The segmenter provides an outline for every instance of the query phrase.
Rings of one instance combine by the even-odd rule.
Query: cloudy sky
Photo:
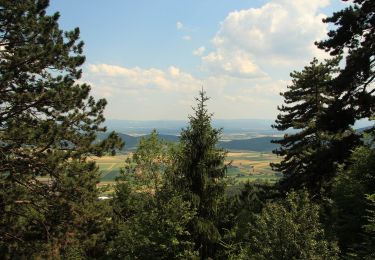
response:
[[[277,114],[277,106],[283,102],[278,93],[285,90],[290,80],[289,73],[294,70],[300,70],[315,57],[323,59],[327,55],[316,48],[312,42],[324,38],[329,28],[320,21],[335,11],[342,9],[345,4],[338,0],[185,0],[106,0],[51,0],[50,12],[59,11],[61,15],[60,24],[65,31],[77,27],[81,28],[81,37],[85,44],[86,63],[83,68],[84,74],[82,81],[91,84],[94,97],[108,99],[108,104],[105,115],[109,119],[153,120],[168,119],[186,119],[191,112],[191,106],[195,104],[194,98],[203,85],[209,97],[209,110],[215,114],[215,118],[226,119],[241,119],[245,118],[274,119]]]

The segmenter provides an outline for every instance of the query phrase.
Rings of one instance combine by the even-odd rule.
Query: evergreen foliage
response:
[[[282,95],[284,99],[274,127],[279,130],[296,129],[297,133],[289,134],[273,142],[281,146],[273,152],[282,157],[281,162],[272,165],[273,169],[284,174],[277,186],[246,183],[238,192],[227,193],[225,150],[217,148],[222,130],[211,127],[212,116],[206,108],[208,99],[203,89],[199,94],[193,116],[189,116],[189,126],[182,130],[180,143],[172,145],[161,141],[156,131],[140,139],[138,148],[127,161],[114,187],[113,199],[100,201],[97,186],[100,174],[96,165],[89,157],[112,153],[121,148],[122,143],[115,133],[105,134],[103,111],[107,101],[101,99],[96,101],[90,95],[90,85],[78,83],[85,58],[78,28],[67,32],[60,29],[58,24],[59,14],[47,15],[49,0],[2,0],[0,7],[0,259],[338,259],[375,259],[375,153],[372,135],[367,138],[368,146],[363,146],[360,136],[350,128],[357,119],[374,117],[375,11],[375,0],[353,0],[354,4],[324,20],[337,26],[328,34],[329,38],[316,44],[335,57],[320,64],[316,58],[300,72],[291,72],[292,83]],[[341,69],[338,65],[343,56],[346,62]],[[100,141],[96,139],[97,132],[101,137],[108,136]]]
[[[375,204],[375,193],[371,193],[373,194],[367,194],[366,197],[368,204],[366,218],[367,223],[363,226],[363,227],[365,234],[364,242],[364,246],[361,252],[361,256],[362,255],[364,259],[374,259],[375,257]]]
[[[86,160],[88,155],[100,155],[121,147],[121,143],[113,132],[105,141],[94,143],[97,131],[106,131],[100,124],[104,121],[103,110],[106,104],[105,100],[96,101],[89,95],[90,89],[88,85],[75,83],[81,76],[80,67],[85,59],[82,53],[83,42],[79,42],[79,29],[66,32],[59,29],[58,22],[59,14],[47,15],[48,0],[5,0],[0,3],[0,185],[0,258],[52,258],[56,259],[72,254],[82,257],[89,255],[100,235],[99,213],[95,208],[98,202],[96,186],[99,174],[94,163]],[[92,228],[94,222],[98,224],[96,228]]]
[[[196,210],[196,214],[190,226],[190,231],[201,259],[206,259],[214,256],[217,247],[221,236],[218,227],[218,214],[225,195],[225,183],[224,179],[227,167],[224,162],[226,152],[222,149],[215,147],[219,140],[221,130],[212,128],[211,123],[212,115],[208,113],[206,107],[207,97],[202,89],[197,100],[197,107],[194,108],[195,114],[189,117],[190,121],[189,126],[181,132],[181,151],[175,163],[174,178],[174,187],[182,193],[184,197]]]
[[[374,0],[354,0],[353,4],[325,19],[323,21],[327,23],[331,23],[335,25],[334,29],[328,33],[328,39],[317,43],[318,47],[328,51],[332,56],[345,55],[345,65],[333,82],[332,89],[336,94],[337,98],[327,115],[327,121],[340,125],[345,128],[350,124],[353,124],[355,119],[366,118],[373,116],[375,100],[373,83],[375,78],[375,5]],[[340,112],[340,116],[336,115]]]
[[[285,134],[283,139],[273,141],[282,146],[278,149],[274,150],[275,154],[282,156],[282,161],[279,163],[272,164],[273,170],[283,173],[283,178],[279,184],[282,191],[287,191],[293,189],[307,188],[313,194],[320,195],[330,188],[331,181],[335,175],[338,163],[341,163],[350,155],[351,149],[359,143],[359,139],[353,130],[349,127],[339,132],[332,132],[322,119],[326,112],[328,106],[329,108],[336,97],[330,92],[330,85],[332,81],[332,74],[336,72],[337,68],[337,59],[328,61],[324,63],[320,63],[315,59],[300,72],[296,72],[291,73],[292,83],[286,92],[282,93],[285,105],[278,108],[281,112],[277,118],[276,123],[273,127],[282,131],[291,128],[301,130],[295,134]]]

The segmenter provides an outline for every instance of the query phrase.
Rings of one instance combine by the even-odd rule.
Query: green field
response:
[[[270,162],[275,162],[280,160],[276,156],[271,153],[259,152],[252,152],[246,151],[244,152],[232,152],[228,153],[226,163],[232,162],[231,163],[227,173],[229,177],[235,178],[234,179],[239,182],[252,181],[267,181],[272,183],[276,181],[279,177],[272,171],[270,165],[269,167]],[[102,184],[113,182],[120,172],[120,168],[124,166],[125,159],[131,154],[120,154],[122,155],[110,156],[106,156],[98,158],[94,158],[100,169],[101,173],[101,180]]]
[[[257,181],[262,182],[267,181],[272,183],[276,182],[280,177],[271,169],[270,164],[272,162],[276,162],[281,161],[275,155],[271,153],[259,152],[247,152],[229,152],[227,158],[227,162],[231,162],[227,172],[228,176],[234,178],[237,182],[253,181]]]
[[[130,155],[125,155],[121,154],[123,155],[109,156],[105,156],[98,158],[94,158],[94,159],[99,167],[101,172],[101,182],[113,182],[120,172],[120,168],[124,167],[124,165],[125,159]]]

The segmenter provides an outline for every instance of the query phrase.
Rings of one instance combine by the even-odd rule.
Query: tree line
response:
[[[168,144],[159,139],[156,131],[141,140],[136,151],[126,160],[114,187],[113,198],[109,200],[98,200],[102,190],[97,186],[101,173],[90,157],[116,153],[124,145],[116,133],[110,133],[107,139],[98,142],[95,135],[105,131],[103,113],[106,103],[105,99],[95,100],[90,94],[90,85],[78,83],[82,73],[81,66],[84,62],[83,42],[79,40],[79,28],[65,32],[58,27],[59,13],[47,15],[48,0],[2,0],[0,4],[0,246],[0,258],[5,259],[375,259],[375,168],[374,127],[360,133],[352,128],[356,120],[374,117],[375,2],[370,0],[354,0],[352,4],[323,21],[334,25],[327,39],[316,43],[317,47],[330,53],[331,58],[323,61],[313,60],[301,70],[291,73],[292,82],[282,95],[284,99],[273,127],[281,131],[291,128],[300,130],[275,141],[281,147],[273,152],[282,157],[281,163],[272,164],[273,170],[282,173],[282,179],[274,185],[258,183],[247,183],[233,192],[228,192],[234,181],[227,177],[226,150],[216,147],[222,131],[211,126],[212,115],[207,108],[208,97],[204,91],[200,91],[187,128],[183,129],[179,144]]]

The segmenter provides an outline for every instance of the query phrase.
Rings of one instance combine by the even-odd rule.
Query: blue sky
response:
[[[314,57],[323,58],[327,55],[313,47],[313,41],[324,38],[329,27],[320,20],[336,10],[342,9],[344,5],[340,0],[255,0],[189,1],[161,0],[157,1],[103,0],[51,0],[49,12],[60,11],[60,25],[65,31],[79,26],[81,37],[85,44],[86,61],[82,81],[91,84],[93,95],[97,98],[107,98],[108,104],[105,114],[108,119],[156,120],[163,119],[186,119],[194,103],[194,99],[202,85],[210,96],[209,109],[218,118],[226,119],[257,118],[273,119],[277,114],[277,106],[283,102],[278,93],[286,89],[286,85],[290,82],[289,73],[294,70],[299,70]]]

